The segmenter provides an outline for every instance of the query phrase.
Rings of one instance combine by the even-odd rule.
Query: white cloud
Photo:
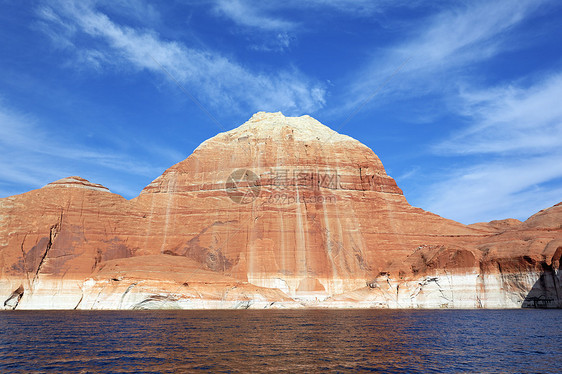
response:
[[[349,14],[355,17],[369,17],[376,13],[381,13],[389,8],[406,7],[415,7],[426,4],[422,1],[404,0],[381,0],[377,1],[367,0],[288,0],[282,1],[264,0],[259,2],[247,0],[215,0],[213,8],[217,14],[224,16],[241,26],[265,30],[286,31],[304,27],[301,23],[283,17],[278,14],[288,10],[306,12],[314,16],[336,14]]]
[[[481,163],[457,171],[430,187],[422,205],[426,209],[448,218],[454,219],[467,224],[482,221],[510,218],[525,219],[539,210],[554,205],[562,200],[562,187],[549,187],[547,182],[562,178],[562,152],[556,153],[539,157],[525,158],[512,158],[495,162]]]
[[[553,75],[525,89],[512,86],[465,92],[461,97],[466,101],[462,113],[473,121],[469,127],[434,147],[441,155],[484,155],[491,161],[479,161],[475,165],[454,170],[428,189],[428,193],[422,204],[425,208],[444,216],[468,223],[479,221],[511,217],[524,219],[537,211],[562,201],[562,189],[556,181],[562,179],[562,108],[559,103],[562,92],[562,73]]]
[[[406,171],[400,175],[395,178],[396,180],[400,182],[418,175],[420,170],[421,169],[417,166],[412,168],[411,168]]]
[[[279,10],[278,6],[283,3],[262,1],[258,2],[250,2],[243,0],[216,0],[213,9],[213,13],[234,23],[237,27],[235,31],[245,36],[249,40],[248,48],[254,50],[266,52],[282,52],[289,49],[291,42],[295,39],[295,32],[302,27],[299,23],[280,17],[275,14]]]
[[[98,0],[94,2],[101,6],[119,14],[121,16],[140,21],[144,24],[158,23],[162,19],[157,9],[151,4],[143,0]],[[82,2],[87,1],[93,1],[91,0],[82,0]]]
[[[267,2],[251,3],[241,0],[217,0],[214,8],[217,13],[228,18],[237,24],[242,26],[260,29],[270,31],[287,31],[295,28],[299,25],[294,22],[280,18],[276,18],[267,14],[271,9],[263,9],[264,5],[267,7]],[[280,4],[277,1],[275,5]]]
[[[413,29],[408,40],[374,55],[365,68],[354,74],[345,96],[348,100],[334,111],[348,113],[367,97],[405,61],[411,59],[383,91],[390,98],[410,98],[430,93],[448,104],[446,110],[458,111],[471,125],[432,148],[441,156],[467,156],[462,163],[472,165],[451,168],[448,172],[437,172],[435,178],[439,181],[429,186],[415,204],[440,215],[466,223],[511,217],[524,219],[540,209],[550,206],[562,200],[562,190],[557,182],[562,176],[562,107],[557,103],[562,95],[562,75],[554,75],[530,87],[517,87],[509,85],[494,88],[464,89],[459,95],[459,86],[469,87],[474,64],[485,61],[504,51],[517,48],[512,42],[515,28],[538,12],[546,2],[529,0],[514,2],[504,0],[495,2],[469,2],[444,11]]]
[[[0,196],[3,197],[32,188],[39,188],[55,180],[76,174],[85,177],[98,167],[108,171],[112,170],[124,175],[134,175],[154,178],[162,172],[164,168],[132,160],[129,156],[112,151],[89,148],[57,133],[48,130],[30,115],[23,114],[7,109],[4,105],[0,105],[0,144],[2,151],[0,155]],[[125,186],[116,186],[112,185],[108,187],[118,193],[124,193],[131,197],[132,189]],[[101,181],[91,180],[98,183]]]
[[[73,40],[85,35],[96,41],[86,48],[79,48],[81,62],[89,62],[95,67],[105,64],[111,63],[121,68],[126,66],[139,70],[147,70],[167,77],[159,64],[190,89],[204,102],[217,108],[242,109],[246,111],[268,110],[273,111],[281,110],[290,114],[314,112],[323,106],[325,93],[323,85],[311,80],[295,69],[269,73],[265,72],[254,72],[216,51],[191,48],[177,41],[168,41],[161,38],[155,31],[148,29],[141,30],[115,23],[106,15],[95,9],[88,6],[65,2],[56,7],[42,7],[38,13],[55,28],[74,29],[74,35],[65,34],[73,45]]]
[[[464,105],[461,112],[474,120],[472,125],[437,146],[436,150],[440,152],[462,154],[492,153],[541,154],[562,148],[562,107],[559,102],[562,95],[562,72],[548,78],[526,89],[519,88],[512,86],[474,91],[464,91],[459,98]]]
[[[271,52],[279,52],[288,50],[291,44],[296,40],[299,33],[310,31],[310,24],[312,20],[317,18],[329,19],[329,17],[346,15],[358,18],[372,17],[375,13],[381,13],[389,8],[406,7],[416,7],[424,2],[409,0],[381,0],[377,1],[367,0],[291,0],[279,1],[265,0],[261,1],[239,0],[214,0],[213,10],[215,14],[232,22],[239,27],[238,31],[243,33],[251,42],[249,49]],[[299,14],[292,19],[288,18],[287,14]]]
[[[506,41],[511,30],[534,13],[546,1],[538,0],[524,0],[515,2],[503,0],[491,2],[487,1],[470,2],[465,5],[443,11],[424,22],[417,24],[411,32],[411,38],[403,43],[389,48],[385,48],[374,54],[372,60],[350,78],[350,83],[345,97],[349,98],[339,110],[352,108],[371,94],[375,87],[390,76],[405,61],[409,61],[384,91],[393,91],[403,96],[414,96],[437,90],[444,94],[454,91],[458,87],[456,82],[464,78],[467,70],[463,67],[489,58],[508,48],[514,48]]]

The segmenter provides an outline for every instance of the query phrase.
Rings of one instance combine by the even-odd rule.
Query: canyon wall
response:
[[[411,206],[371,149],[347,136],[337,133],[310,117],[286,117],[279,113],[259,113],[241,126],[205,141],[185,160],[171,167],[144,189],[140,195],[130,201],[80,177],[65,178],[33,191],[0,200],[0,301],[5,309],[133,309],[156,308],[281,308],[321,307],[338,308],[489,308],[562,307],[560,260],[562,253],[562,204],[541,211],[524,222],[510,220],[464,225]]]

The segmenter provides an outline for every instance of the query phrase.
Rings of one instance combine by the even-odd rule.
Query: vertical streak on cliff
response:
[[[256,227],[259,223],[257,221],[259,216],[258,211],[258,207],[255,199],[248,204],[251,206],[247,223],[248,239],[250,244],[249,265],[249,271],[250,275],[249,279],[256,279],[256,276],[259,276],[259,284],[263,284],[263,278],[264,274],[259,263],[260,257],[258,252],[257,254],[257,232]],[[256,173],[256,175],[261,175],[260,168],[260,144],[256,140],[255,147],[249,147],[250,158],[249,169]],[[254,148],[256,154],[252,156]]]
[[[336,241],[332,234],[332,230],[330,216],[334,216],[334,209],[332,205],[337,204],[337,201],[326,204],[326,199],[322,198],[323,221],[324,231],[323,236],[325,233],[325,247],[324,249],[329,263],[331,267],[331,280],[329,284],[325,285],[326,290],[332,295],[334,292],[334,286],[339,276],[339,272],[334,255],[333,243]],[[324,147],[320,147],[322,153],[320,157],[322,158],[318,164],[328,164]],[[322,192],[319,187],[319,192],[320,196],[325,197],[326,194]],[[338,168],[335,169],[339,172]]]
[[[307,244],[304,227],[306,216],[303,218],[303,214],[301,204],[301,199],[299,185],[296,180],[293,180],[292,185],[294,185],[295,197],[295,209],[296,221],[295,236],[297,256],[297,276],[302,276],[306,277],[308,274],[307,253]],[[293,137],[293,130],[291,130],[290,140],[291,138],[291,154],[295,156],[294,168],[291,172],[292,174],[291,178],[293,179],[300,163],[300,155],[299,153]],[[286,128],[290,128],[285,117]]]
[[[281,264],[281,269],[286,276],[288,268],[287,265],[287,248],[286,244],[287,242],[285,222],[285,209],[276,206],[280,223],[279,227],[280,231],[278,237],[280,240]],[[283,165],[280,161],[280,157],[283,153],[282,144],[281,142],[275,142],[277,146],[275,149],[276,151],[274,168],[276,169]],[[275,195],[277,192],[274,186],[273,187],[274,182],[271,182],[269,186],[270,191],[272,198],[269,203],[275,201]],[[272,207],[268,207],[271,209]]]
[[[391,233],[390,231],[389,234],[393,234],[394,240],[398,245],[401,252],[406,250],[403,240],[403,235],[400,234],[401,229],[397,229],[398,223],[399,225],[400,220],[395,218],[394,209],[390,205],[388,199],[383,198],[380,200],[384,201],[385,206],[386,210],[386,214],[388,215],[388,221],[390,224]],[[377,264],[385,266],[388,264]],[[382,189],[381,192],[381,194],[385,193]]]
[[[296,234],[298,261],[298,271],[299,275],[307,276],[308,271],[307,258],[307,244],[305,232],[304,227],[306,216],[303,221],[303,214],[301,206],[300,197],[300,193],[298,185],[295,186],[296,198],[296,230]]]
[[[279,216],[279,237],[280,243],[276,243],[274,244],[279,245],[281,258],[280,264],[281,262],[280,269],[281,271],[285,271],[287,268],[287,261],[286,256],[287,258],[285,242],[286,241],[285,234],[285,226],[284,213],[281,209]]]
[[[154,214],[154,207],[155,193],[151,193],[150,196],[151,203],[150,204],[150,212],[148,218],[148,224],[144,227],[146,227],[145,232],[145,237],[144,244],[142,250],[146,251],[148,247],[148,240],[149,238],[151,233]]]
[[[354,247],[352,248],[353,252],[353,258],[355,261],[356,266],[360,269],[365,271],[365,267],[369,268],[369,264],[363,264],[362,261],[365,261],[366,257],[365,255],[367,250],[365,240],[363,235],[363,231],[359,229],[361,227],[361,223],[357,217],[355,206],[356,201],[353,198],[348,200],[349,207],[346,211],[350,213],[350,217],[353,225],[352,230],[351,238],[352,244],[355,242],[354,237],[358,239],[358,243],[359,247],[358,250],[360,258],[358,258]],[[346,155],[350,165],[353,165],[353,158],[351,153],[347,150]],[[361,198],[365,198],[365,190],[361,192]],[[341,187],[338,184],[336,187],[337,188]],[[382,162],[380,166],[382,168]]]
[[[357,264],[360,269],[364,270],[364,266],[369,267],[368,263],[362,265],[361,261],[366,260],[366,247],[365,240],[362,233],[361,227],[361,223],[357,217],[356,213],[355,204],[354,200],[350,200],[349,202],[350,208],[347,210],[351,213],[350,215],[350,219],[353,225],[353,229],[351,237],[353,242],[357,244],[359,248],[357,251],[359,255],[361,259],[355,257],[357,260]],[[357,243],[353,238],[357,239]],[[357,253],[354,253],[354,257],[357,254]],[[355,251],[355,248],[352,249]]]
[[[330,206],[328,203],[328,205],[322,200],[323,214],[323,222],[325,238],[325,251],[328,259],[331,266],[331,282],[326,289],[331,295],[333,292],[333,286],[338,278],[339,276],[338,271],[333,254],[332,242],[333,242],[330,225],[329,226],[328,210]]]
[[[168,184],[167,189],[167,202],[165,215],[164,232],[164,236],[160,250],[161,253],[166,249],[168,232],[169,228],[170,213],[171,209],[174,205],[175,196],[176,192],[177,178],[177,172],[174,172],[171,179]]]
[[[248,219],[244,218],[243,223],[247,225],[246,229],[247,241],[249,247],[248,260],[248,279],[252,282],[256,282],[256,263],[257,259],[256,252],[256,242],[254,236],[254,228],[255,222],[253,222],[254,210],[254,203],[252,202],[250,203],[251,207]],[[257,284],[260,285],[261,277]]]
[[[335,222],[337,225],[338,241],[334,243],[337,250],[336,256],[338,263],[337,265],[340,272],[346,269],[345,248],[345,242],[344,238],[345,233],[344,228],[341,221],[341,217],[339,213],[339,202],[336,201],[334,204],[334,208]],[[334,288],[331,292],[338,293],[343,292],[341,278],[337,280],[338,284],[334,284]],[[339,158],[335,158],[336,160],[336,170],[343,170],[339,163]]]
[[[243,219],[242,224],[247,225],[245,229],[241,229],[246,232],[247,252],[248,252],[247,257],[248,266],[247,273],[248,273],[247,277],[249,281],[259,285],[261,283],[256,283],[256,264],[255,247],[256,243],[253,237],[253,232],[252,228],[254,224],[252,221],[253,213],[253,203],[250,203],[250,208],[248,213],[249,217]],[[249,159],[247,164],[249,169],[255,168],[254,167],[252,155],[252,147],[248,147]],[[243,204],[239,207],[242,208]],[[245,165],[242,162],[241,165]]]

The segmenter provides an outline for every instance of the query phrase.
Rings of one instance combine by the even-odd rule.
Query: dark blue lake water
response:
[[[427,311],[345,310],[243,311],[122,311],[114,312],[92,311],[20,311],[0,313],[0,372],[189,372],[198,370],[216,372],[362,372],[366,371],[399,372],[543,372],[562,373],[562,310],[437,310]]]

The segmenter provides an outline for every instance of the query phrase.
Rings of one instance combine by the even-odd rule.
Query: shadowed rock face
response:
[[[360,142],[335,132],[310,117],[285,117],[280,113],[258,113],[242,126],[205,141],[185,160],[169,168],[130,202],[102,186],[78,177],[65,178],[24,194],[0,200],[0,300],[9,308],[159,308],[303,307],[506,307],[537,306],[560,307],[560,253],[562,246],[562,208],[560,204],[538,213],[526,221],[504,220],[466,226],[411,206],[375,154]]]

